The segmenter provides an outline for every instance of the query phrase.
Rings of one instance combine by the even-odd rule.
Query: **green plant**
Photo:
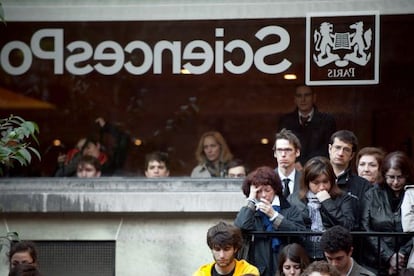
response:
[[[3,167],[9,168],[14,166],[15,161],[19,162],[21,166],[26,166],[32,162],[32,154],[36,156],[40,160],[41,158],[38,150],[31,146],[30,140],[34,140],[39,145],[36,135],[38,135],[39,131],[38,125],[31,121],[27,121],[18,116],[11,115],[7,118],[0,120],[0,175],[3,174]]]

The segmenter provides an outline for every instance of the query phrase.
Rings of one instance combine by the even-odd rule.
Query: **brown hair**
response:
[[[330,162],[326,157],[318,156],[314,157],[307,161],[304,167],[301,178],[299,194],[299,197],[302,201],[306,196],[306,195],[309,190],[309,183],[314,180],[321,175],[326,175],[329,180],[332,188],[328,191],[331,197],[335,198],[342,194],[341,190],[338,186],[336,182],[336,177],[334,171]]]
[[[34,243],[30,241],[18,241],[20,242],[13,243],[9,252],[8,256],[9,260],[9,264],[11,265],[11,260],[14,254],[22,252],[28,252],[33,261],[33,264],[38,264],[38,256],[36,247]]]
[[[325,261],[314,261],[309,265],[301,275],[302,276],[308,276],[312,274],[314,272],[319,272],[324,275],[335,276],[339,276],[341,275],[336,268],[332,265]]]
[[[376,181],[378,183],[382,182],[381,169],[382,163],[385,156],[385,152],[383,149],[376,147],[365,147],[360,150],[359,151],[356,157],[356,165],[358,168],[360,158],[366,155],[373,156],[376,160],[379,166],[378,180],[377,178]]]
[[[280,132],[276,133],[274,147],[273,145],[273,150],[276,150],[276,141],[280,139],[284,139],[286,140],[294,146],[295,150],[300,150],[301,148],[301,144],[299,138],[290,130],[283,128]]]
[[[384,159],[381,169],[381,172],[382,176],[385,180],[385,176],[389,169],[397,169],[401,171],[402,175],[406,177],[406,183],[413,183],[414,178],[413,175],[413,166],[411,161],[405,153],[401,151],[390,152]],[[386,185],[384,180],[381,185]]]
[[[210,249],[213,249],[214,246],[218,246],[223,249],[225,246],[230,245],[234,247],[235,251],[238,251],[242,247],[243,239],[242,234],[240,229],[233,225],[227,223],[222,221],[208,229],[207,236],[207,243]]]
[[[310,261],[306,251],[305,250],[300,244],[296,243],[292,243],[283,247],[283,248],[280,252],[278,258],[278,270],[275,276],[279,276],[284,275],[283,270],[283,266],[285,262],[289,259],[293,262],[300,264],[301,272],[303,272],[305,268],[309,265]]]
[[[257,168],[246,177],[242,185],[242,189],[244,196],[248,197],[250,193],[250,189],[251,185],[259,186],[266,185],[271,186],[277,196],[282,194],[282,185],[279,177],[275,171],[271,168],[266,166],[262,166]]]

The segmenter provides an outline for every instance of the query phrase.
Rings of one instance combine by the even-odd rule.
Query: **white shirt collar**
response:
[[[304,117],[309,116],[308,122],[309,121],[312,119],[314,112],[314,108],[312,108],[311,112],[309,114],[305,115],[299,111],[298,110],[299,117],[302,116]]]
[[[278,195],[275,195],[275,196],[272,202],[272,206],[275,205],[276,206],[280,206],[280,200]]]
[[[285,176],[281,171],[279,167],[278,169],[278,173],[280,177],[281,181],[282,180],[286,178],[287,178],[291,179],[289,180],[294,183],[295,179],[296,169],[293,169],[291,173],[287,176]]]

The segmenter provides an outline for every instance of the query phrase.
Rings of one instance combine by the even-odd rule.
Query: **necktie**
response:
[[[290,179],[288,178],[286,178],[282,180],[284,185],[283,195],[286,199],[290,194],[289,185]]]
[[[309,121],[310,116],[300,116],[300,121],[301,125],[302,125],[306,126],[308,123],[308,119]]]

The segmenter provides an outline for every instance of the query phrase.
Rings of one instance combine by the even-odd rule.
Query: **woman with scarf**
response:
[[[352,209],[352,197],[342,192],[336,183],[335,173],[328,158],[318,156],[311,159],[305,164],[301,178],[300,189],[289,197],[290,203],[298,208],[301,213],[302,213],[307,230],[314,232],[323,232],[327,229],[335,225],[340,225],[351,231],[355,224],[355,220]],[[324,259],[324,254],[320,247],[320,235],[306,237],[305,242],[305,248],[312,261]]]
[[[254,231],[266,231],[270,232],[285,231],[305,231],[302,216],[299,211],[286,200],[282,194],[282,185],[279,177],[272,168],[264,166],[258,168],[249,174],[245,179],[242,185],[242,190],[247,199],[246,205],[241,208],[235,220],[235,225],[245,232]],[[254,244],[254,252],[248,252],[246,257],[248,261],[256,266],[259,270],[261,276],[274,276],[277,269],[277,258],[280,248],[287,243],[285,239],[279,238],[255,237]],[[249,256],[255,256],[251,260]]]

